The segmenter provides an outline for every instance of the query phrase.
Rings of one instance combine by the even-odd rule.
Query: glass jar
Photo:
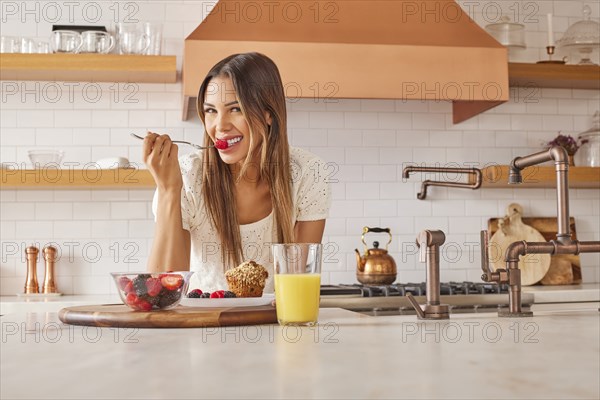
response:
[[[600,112],[595,112],[593,126],[588,130],[579,134],[578,137],[581,146],[575,155],[575,165],[578,166],[600,167]]]

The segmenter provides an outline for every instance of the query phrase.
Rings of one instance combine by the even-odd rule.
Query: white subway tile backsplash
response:
[[[33,147],[36,143],[36,137],[34,128],[5,128],[3,125],[2,130],[0,137],[0,146],[23,146],[27,145]],[[4,109],[2,112],[2,120],[4,117]]]
[[[129,111],[105,110],[93,110],[91,118],[91,126],[97,128],[101,127],[105,128],[128,127],[129,123]]]
[[[309,128],[310,123],[309,116],[309,112],[293,111],[289,111],[287,115],[287,125],[288,129],[292,128]]]
[[[91,228],[94,233],[95,237],[102,238],[124,238],[128,237],[128,229],[129,223],[125,220],[99,220],[97,221],[91,221]]]
[[[377,166],[365,166],[363,169],[363,180],[366,182],[394,182],[397,180],[396,171],[396,165],[379,165]]]
[[[424,114],[414,113],[412,116],[412,127],[417,130],[423,130],[432,129],[441,130],[445,129],[446,125],[446,118],[445,114],[437,113],[430,113]]]
[[[110,218],[110,203],[104,202],[95,201],[93,202],[73,202],[73,220],[102,220]]]
[[[364,215],[367,217],[387,217],[396,215],[397,207],[395,200],[364,200]]]
[[[2,117],[1,119],[0,117],[0,128],[4,129],[5,128],[16,128],[17,126],[17,111],[15,110],[8,110],[3,108],[1,113]]]
[[[33,221],[20,221],[16,226],[16,238],[31,241],[36,240],[41,237],[52,237],[53,233],[53,223],[50,221],[37,220]]]
[[[327,142],[328,146],[336,147],[342,145],[342,143],[344,147],[355,147],[362,146],[363,142],[363,134],[361,130],[343,129],[327,129]]]
[[[560,131],[567,133],[573,130],[573,116],[548,115],[544,115],[542,122],[542,130],[555,133],[556,134]]]
[[[333,201],[323,240],[327,259],[322,276],[323,283],[355,283],[355,248],[363,249],[359,238],[364,226],[391,227],[393,236],[389,252],[402,266],[397,276],[400,281],[425,281],[425,267],[418,261],[415,236],[421,229],[442,229],[447,237],[442,256],[442,280],[480,280],[479,258],[469,243],[477,243],[479,230],[487,228],[487,218],[503,216],[509,203],[519,202],[528,216],[556,216],[556,194],[554,189],[482,189],[476,190],[430,187],[426,201],[415,198],[424,179],[464,181],[464,177],[415,174],[408,179],[402,178],[402,169],[409,164],[449,167],[482,167],[492,164],[508,164],[512,158],[540,150],[559,130],[572,136],[591,127],[591,115],[599,108],[600,94],[594,90],[525,87],[510,89],[510,101],[461,123],[453,125],[451,102],[407,100],[291,98],[287,99],[289,143],[307,149],[329,163]],[[192,110],[187,121],[181,121],[181,79],[174,84],[4,81],[0,123],[0,160],[29,168],[27,149],[56,147],[65,151],[64,167],[81,168],[100,158],[122,156],[144,168],[141,157],[141,143],[129,137],[129,132],[143,133],[148,129],[200,144],[204,134],[200,121]],[[154,218],[150,208],[154,190],[0,190],[2,251],[12,256],[0,263],[0,296],[24,290],[25,264],[21,254],[28,243],[57,243],[63,255],[57,267],[57,280],[62,293],[115,293],[109,272],[119,270],[144,271],[154,232]],[[518,6],[518,22],[525,24],[528,48],[520,52],[510,51],[511,61],[534,62],[545,57],[546,12],[554,12],[555,35],[561,36],[569,24],[582,19],[580,8],[566,1],[537,1],[538,14],[529,16],[530,5],[489,1],[477,3],[461,1],[462,6],[476,13],[475,18],[482,26],[500,19],[483,11],[484,7],[499,7],[505,15],[513,15]],[[140,2],[138,16],[164,23],[165,54],[176,54],[178,69],[182,66],[183,40],[216,2],[175,1]],[[571,215],[576,218],[579,240],[599,240],[600,194],[597,189],[571,189]],[[28,20],[25,24],[9,18],[1,33],[48,38],[52,23]],[[599,281],[600,254],[581,255],[584,281]],[[102,19],[98,22],[112,28],[114,16],[109,2],[101,2]],[[387,243],[387,235],[374,235],[366,240]],[[180,155],[192,150],[181,145]],[[591,4],[597,19],[599,6]]]
[[[90,221],[54,221],[54,228],[53,237],[61,239],[68,239],[77,240],[81,238],[87,238],[91,237],[91,225]],[[95,236],[98,232],[94,229]]]
[[[309,124],[310,128],[325,129],[340,129],[345,127],[344,122],[344,112],[310,112],[309,117]],[[360,129],[359,127],[354,129]]]
[[[363,130],[363,146],[370,147],[377,147],[384,148],[396,145],[396,132],[393,130]]]
[[[412,128],[412,118],[410,113],[378,113],[378,127],[382,129],[408,129]]]
[[[345,128],[350,129],[374,129],[378,127],[379,123],[378,113],[360,112],[362,113],[345,112],[344,115],[345,124]]]
[[[380,183],[378,182],[361,182],[359,183],[345,183],[345,198],[349,200],[362,199],[380,199],[379,191]]]

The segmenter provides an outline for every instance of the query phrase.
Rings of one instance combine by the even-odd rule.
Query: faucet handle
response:
[[[492,273],[489,266],[489,245],[488,230],[482,230],[480,234],[481,254],[481,268],[484,273],[481,278],[484,282],[490,282]]]

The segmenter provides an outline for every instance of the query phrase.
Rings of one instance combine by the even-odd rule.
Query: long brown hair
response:
[[[231,79],[242,112],[248,123],[250,130],[250,150],[242,166],[237,179],[241,179],[247,171],[253,160],[259,159],[259,179],[267,182],[270,193],[278,242],[288,243],[293,242],[291,177],[287,131],[287,117],[284,90],[279,71],[275,63],[264,55],[257,53],[244,53],[230,56],[217,63],[209,72],[200,87],[197,102],[197,110],[202,123],[205,124],[204,101],[211,80],[218,77],[227,77]],[[202,198],[211,221],[219,236],[221,243],[221,254],[226,268],[242,263],[243,250],[236,209],[236,200],[234,194],[234,178],[229,166],[220,159],[217,148],[204,149],[202,172]],[[206,133],[203,141],[205,145],[213,144],[211,139]],[[270,127],[264,111],[269,113],[272,121]],[[255,144],[259,139],[260,143],[255,149]]]

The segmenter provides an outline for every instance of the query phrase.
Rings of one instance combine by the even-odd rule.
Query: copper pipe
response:
[[[571,240],[569,210],[568,181],[568,154],[564,148],[559,146],[555,146],[544,151],[536,153],[523,157],[517,157],[513,159],[510,165],[509,176],[509,184],[517,184],[522,182],[521,170],[527,167],[554,160],[556,173],[557,195],[557,209],[558,227],[557,240],[562,243],[568,244]]]
[[[37,278],[37,270],[36,272],[37,260],[39,251],[37,247],[33,246],[26,247],[27,270],[26,281],[24,289],[24,293],[28,294],[35,293],[39,293],[39,286]]]
[[[473,174],[475,177],[475,183],[452,182],[442,181],[435,181],[427,180],[423,181],[421,188],[421,192],[417,194],[417,198],[421,200],[425,199],[427,195],[427,186],[434,186],[450,187],[461,188],[469,188],[474,190],[480,188],[482,184],[482,174],[480,169],[474,168],[457,168],[431,167],[408,166],[403,169],[403,178],[408,179],[411,172],[425,172],[440,173],[444,172],[462,174]]]

